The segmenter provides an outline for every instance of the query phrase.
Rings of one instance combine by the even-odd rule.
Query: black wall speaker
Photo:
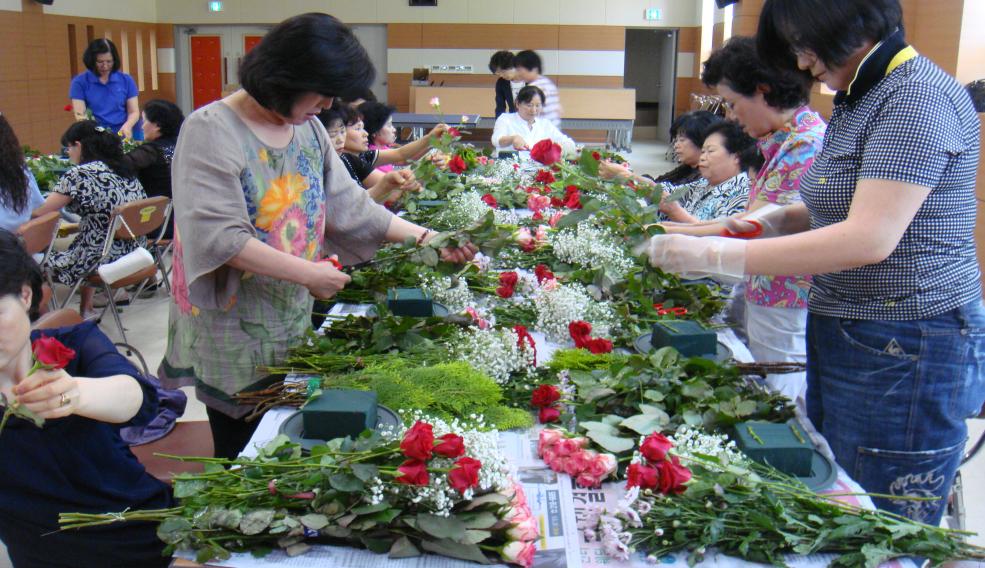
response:
[[[33,0],[36,2],[40,4],[47,5],[53,5],[54,0]]]
[[[719,9],[722,9],[729,5],[738,3],[741,0],[716,0],[716,4]]]

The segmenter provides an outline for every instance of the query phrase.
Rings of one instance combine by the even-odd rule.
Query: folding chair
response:
[[[84,322],[78,311],[66,308],[51,311],[39,317],[31,326],[32,330],[42,330],[59,328],[78,324]]]
[[[164,264],[164,258],[172,251],[173,245],[173,239],[165,237],[169,224],[166,220],[157,236],[153,241],[148,243],[148,249],[153,257],[158,268],[162,276],[164,286],[170,295],[171,289],[169,278],[171,267]]]
[[[49,303],[50,308],[55,308],[54,285],[50,275],[46,268],[47,262],[54,245],[56,235],[59,229],[61,216],[59,212],[53,211],[25,223],[17,229],[17,234],[28,253],[32,255],[43,254],[42,258],[39,263],[43,270],[45,280],[52,294]]]
[[[114,240],[133,240],[149,234],[162,227],[167,221],[170,215],[171,205],[169,198],[161,196],[134,201],[114,208],[111,215],[109,226],[104,242],[102,255],[91,272],[76,282],[71,291],[63,302],[61,308],[65,306],[81,285],[85,283],[95,286],[101,286],[109,300],[103,311],[110,310],[124,343],[128,343],[114,297],[117,289],[141,283],[140,290],[145,282],[156,275],[159,266],[155,263],[145,268],[139,269],[111,283],[107,283],[99,276],[98,268],[108,260]],[[136,300],[136,293],[131,303]]]

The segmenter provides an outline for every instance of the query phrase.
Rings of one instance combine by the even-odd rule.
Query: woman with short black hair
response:
[[[397,109],[390,105],[372,101],[367,101],[360,105],[358,109],[363,118],[364,125],[369,141],[368,150],[390,150],[396,142],[397,132],[392,122],[392,115]],[[382,164],[375,168],[384,174],[394,169],[394,164]]]
[[[651,239],[650,262],[674,271],[725,274],[814,274],[807,327],[807,409],[809,418],[828,442],[839,464],[874,497],[877,506],[934,526],[939,523],[967,438],[965,419],[978,413],[985,398],[985,311],[974,236],[976,210],[975,183],[980,141],[979,119],[963,86],[905,42],[899,0],[766,0],[756,40],[759,54],[782,69],[805,71],[837,92],[823,147],[800,182],[801,203],[789,205],[759,218],[761,229],[742,221],[730,224],[734,233],[762,233],[758,240],[662,235]]]
[[[159,373],[170,388],[195,384],[198,398],[206,405],[217,457],[235,458],[244,447],[257,424],[243,420],[254,408],[236,403],[235,394],[261,385],[267,376],[259,369],[282,361],[289,348],[303,341],[309,328],[313,298],[331,298],[351,280],[327,259],[336,255],[343,265],[371,259],[382,242],[429,241],[436,233],[395,216],[376,203],[351,179],[317,117],[338,95],[349,95],[370,85],[375,73],[369,57],[349,27],[328,14],[309,13],[292,17],[275,26],[245,57],[239,73],[243,89],[193,112],[182,126],[173,162],[175,227],[172,298],[167,349]],[[441,250],[443,259],[459,262],[472,258],[476,247]]]
[[[111,566],[169,567],[172,558],[162,555],[166,544],[157,537],[155,523],[129,523],[71,531],[59,531],[58,514],[169,508],[174,503],[169,487],[148,474],[119,436],[121,427],[145,425],[156,416],[158,397],[154,386],[121,354],[93,322],[32,333],[31,320],[36,316],[41,296],[42,276],[40,267],[22,247],[16,235],[0,229],[0,363],[0,389],[9,401],[17,401],[46,420],[42,428],[16,416],[10,418],[0,438],[0,537],[14,566],[76,567],[93,568]],[[63,369],[40,369],[32,373],[32,342],[43,335],[57,340],[76,353]]]
[[[87,70],[72,79],[69,95],[71,99],[75,118],[80,121],[89,119],[87,109],[98,124],[125,138],[143,139],[143,134],[139,124],[140,114],[138,103],[138,88],[133,78],[120,70],[120,56],[114,43],[108,39],[98,39],[91,42],[83,54],[83,62]]]
[[[147,196],[133,169],[123,154],[119,136],[90,120],[73,123],[62,136],[61,144],[66,147],[71,162],[77,165],[63,175],[42,206],[34,212],[35,217],[64,208],[80,216],[79,232],[66,250],[53,252],[48,259],[48,269],[55,280],[66,286],[72,286],[91,272],[101,258],[112,212],[114,208]],[[114,240],[106,262],[114,261],[136,249],[143,242],[143,238],[135,240]],[[83,283],[81,289],[80,312],[84,318],[95,315],[92,302],[95,288]]]
[[[173,102],[157,99],[145,104],[142,114],[146,142],[126,153],[125,158],[133,169],[149,197],[164,196],[170,199],[172,195],[172,181],[171,166],[179,132],[184,119],[182,111]],[[164,234],[165,238],[173,238],[173,217]]]
[[[524,82],[518,79],[514,63],[515,55],[509,51],[502,50],[494,53],[489,61],[489,69],[497,78],[495,85],[495,115],[496,119],[505,112],[516,112],[516,106],[515,99],[520,89],[524,86]]]
[[[560,145],[565,154],[573,154],[576,149],[575,142],[561,131],[551,122],[543,117],[542,113],[546,99],[545,93],[539,87],[528,85],[520,90],[516,99],[517,113],[504,113],[497,118],[492,135],[492,142],[499,152],[528,150],[542,140],[549,139]]]

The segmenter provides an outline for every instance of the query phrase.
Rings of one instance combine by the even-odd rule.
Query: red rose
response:
[[[494,209],[498,207],[498,203],[494,196],[488,193],[482,196],[480,199],[490,207]]]
[[[508,271],[499,273],[499,281],[500,285],[504,286],[515,287],[518,281],[518,273],[514,271]]]
[[[422,461],[411,459],[404,462],[397,470],[402,474],[395,478],[395,482],[409,485],[424,486],[428,485],[429,481],[429,476],[426,464]]]
[[[535,181],[539,183],[546,184],[554,183],[556,180],[552,172],[542,169],[536,174]]]
[[[636,487],[647,488],[655,488],[657,484],[659,473],[655,468],[639,464],[630,464],[626,471],[627,481],[626,488]]]
[[[497,295],[504,299],[512,297],[515,291],[515,288],[510,286],[500,286],[495,289]]]
[[[592,354],[600,354],[612,352],[613,346],[611,341],[601,338],[592,338],[587,343],[587,347]]]
[[[569,323],[569,333],[575,343],[576,347],[584,347],[590,339],[592,327],[590,323],[578,320]]]
[[[601,159],[601,157],[600,153],[596,151],[592,151],[591,156],[597,161]]]
[[[543,214],[538,210],[533,214],[532,219],[535,220],[543,220]]]
[[[426,461],[432,457],[434,446],[434,439],[433,430],[431,425],[418,420],[405,434],[403,439],[400,444],[400,447],[405,456],[414,460],[421,460]]]
[[[552,165],[560,159],[562,151],[560,146],[549,139],[544,139],[534,145],[530,152],[530,158],[545,165]]]
[[[572,209],[579,209],[583,207],[580,201],[580,193],[575,185],[566,186],[565,197],[563,203],[564,206]]]
[[[70,102],[69,104],[67,104],[62,108],[66,111],[69,112],[73,111],[73,106]]]
[[[680,464],[679,459],[675,456],[671,456],[671,461],[665,460],[657,463],[656,467],[659,474],[659,478],[657,483],[659,492],[666,494],[678,494],[683,493],[686,489],[685,483],[691,479],[692,474],[688,468]]]
[[[448,127],[447,133],[453,137],[457,138],[461,138],[461,134],[458,129],[454,127],[450,127],[449,129]]]
[[[533,391],[531,399],[531,406],[538,408],[544,408],[552,405],[560,399],[560,391],[556,386],[552,385],[542,384]]]
[[[662,434],[654,432],[645,438],[640,447],[640,452],[645,458],[651,462],[659,462],[664,461],[668,451],[673,447],[673,443]]]
[[[539,283],[555,278],[555,276],[549,268],[544,264],[538,264],[535,269],[535,275]]]
[[[437,444],[434,449],[434,453],[449,458],[457,458],[461,456],[465,453],[464,442],[463,437],[450,433],[444,435],[439,438]]]
[[[75,351],[65,346],[58,340],[52,337],[41,336],[41,337],[32,342],[32,350],[34,357],[40,364],[49,369],[63,369],[76,355]]]
[[[468,489],[478,486],[478,473],[482,465],[480,461],[470,457],[463,457],[455,462],[454,466],[448,474],[449,484],[461,493],[463,493]]]
[[[539,422],[543,424],[551,423],[555,422],[559,422],[560,414],[559,408],[551,407],[545,407],[540,409],[539,416]]]
[[[463,158],[459,155],[455,155],[447,164],[449,170],[456,174],[460,174],[465,172],[468,167],[466,163]]]
[[[530,334],[526,327],[522,325],[516,325],[513,329],[517,336],[517,344],[520,349],[524,350],[529,346],[532,351],[533,357],[533,365],[537,366],[537,351],[535,339]]]

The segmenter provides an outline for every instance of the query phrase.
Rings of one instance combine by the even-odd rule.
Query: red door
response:
[[[191,36],[191,61],[193,105],[196,109],[221,98],[222,90],[222,55],[221,38],[217,36]]]
[[[255,35],[244,35],[244,54],[249,52],[262,40],[263,36]]]

